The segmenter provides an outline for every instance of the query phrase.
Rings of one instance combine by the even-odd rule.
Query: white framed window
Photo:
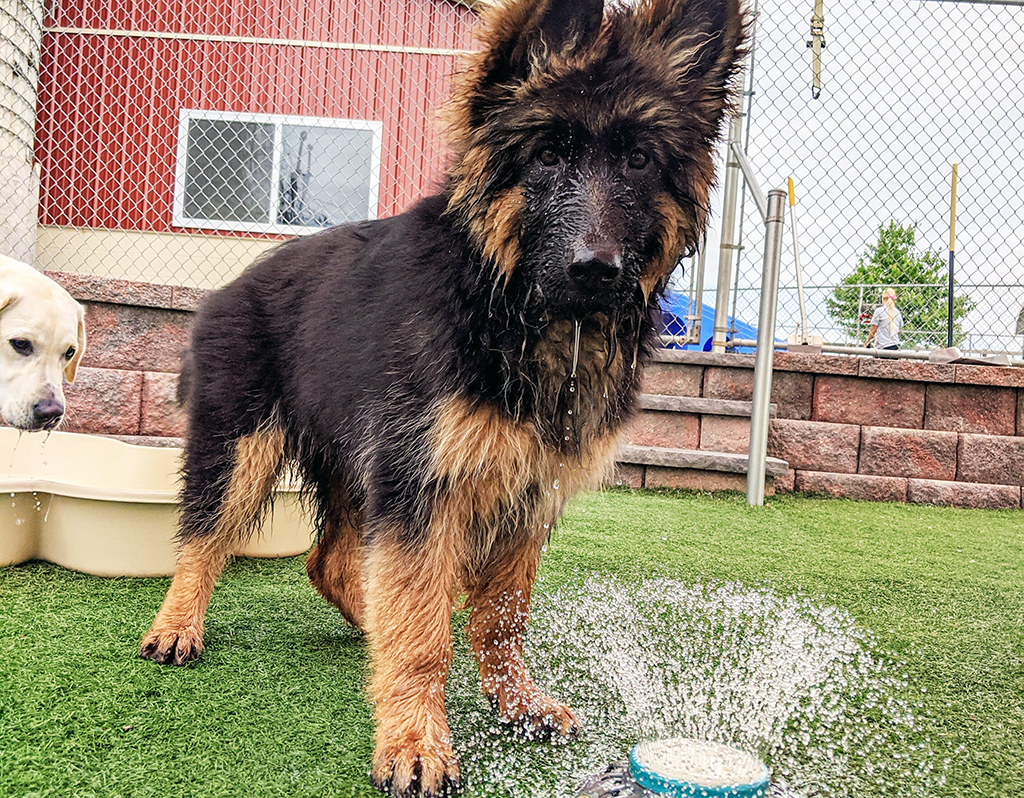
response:
[[[373,121],[181,109],[180,113],[172,221],[174,226],[265,233],[302,234],[345,222],[376,218],[378,200],[382,122]]]

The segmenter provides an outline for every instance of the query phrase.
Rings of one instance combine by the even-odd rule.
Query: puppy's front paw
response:
[[[559,742],[572,742],[578,739],[581,733],[581,726],[573,711],[567,706],[543,694],[538,692],[527,701],[511,703],[504,711],[499,710],[502,717],[513,729],[516,734],[527,740],[539,740]]]
[[[385,740],[378,743],[371,778],[376,787],[396,798],[436,798],[455,795],[459,788],[459,769],[457,759],[450,745],[446,742],[422,739],[408,739],[403,741]]]
[[[189,627],[183,629],[161,628],[154,626],[143,638],[140,645],[140,657],[152,660],[160,664],[183,665],[200,657],[203,650],[202,631]]]

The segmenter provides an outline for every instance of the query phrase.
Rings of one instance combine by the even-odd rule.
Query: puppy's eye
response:
[[[20,355],[25,356],[31,355],[33,351],[33,345],[29,340],[23,339],[10,339],[9,343],[14,350]]]
[[[627,160],[627,164],[631,169],[640,170],[645,168],[648,164],[650,160],[648,153],[641,149],[635,149],[630,152]]]
[[[537,159],[542,165],[550,167],[558,164],[561,160],[557,151],[550,147],[546,147],[537,152]]]
[[[64,360],[70,361],[74,356],[76,352],[75,346],[74,348],[73,346],[68,348],[64,355]]]

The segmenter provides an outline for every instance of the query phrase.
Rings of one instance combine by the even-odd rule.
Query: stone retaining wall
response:
[[[769,456],[789,462],[789,473],[775,479],[776,490],[812,491],[864,499],[938,503],[974,507],[1021,507],[1024,476],[1024,369],[785,353],[777,352],[772,397],[776,409],[769,431]],[[158,442],[182,436],[183,420],[173,401],[180,358],[187,344],[188,326],[203,291],[59,273],[50,274],[86,306],[89,344],[75,385],[69,388],[68,429]],[[753,355],[725,355],[667,350],[647,369],[644,392],[750,402],[753,388]],[[746,453],[749,439],[749,418],[718,413],[672,413],[652,407],[636,420],[635,435],[649,445],[671,437],[671,445],[714,452]]]
[[[50,272],[49,276],[65,287],[86,309],[87,346],[75,384],[67,387],[68,414],[65,430],[112,435],[130,439],[147,438],[178,438],[184,434],[184,420],[174,401],[181,356],[187,345],[192,314],[205,292],[201,290],[101,278],[85,275]]]
[[[818,492],[863,499],[934,503],[973,507],[1021,508],[1024,479],[1024,368],[794,354],[776,352],[772,397],[777,416],[770,421],[768,455],[788,461],[790,474],[776,480],[776,489]],[[651,373],[646,390],[685,386],[697,396],[749,401],[752,397],[754,356],[666,351]],[[750,430],[728,418],[701,418],[700,447],[733,452],[747,452]]]

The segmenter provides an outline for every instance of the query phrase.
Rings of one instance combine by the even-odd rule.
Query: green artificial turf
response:
[[[371,796],[372,717],[364,695],[366,645],[307,584],[302,558],[269,561],[243,560],[230,565],[215,592],[207,617],[206,651],[197,665],[169,669],[137,658],[137,645],[166,592],[168,579],[100,579],[39,562],[0,570],[0,796]],[[927,729],[929,746],[946,765],[943,779],[929,785],[927,795],[985,798],[1024,797],[1024,515],[1009,511],[978,511],[791,497],[775,498],[762,508],[749,508],[738,496],[612,491],[582,497],[574,502],[550,544],[540,571],[545,591],[597,575],[632,584],[656,575],[695,585],[729,582],[801,597],[845,611],[868,633],[881,653],[899,660],[904,690]],[[480,698],[449,693],[449,715],[473,712]],[[902,795],[899,785],[883,784],[871,795]],[[474,762],[463,760],[464,776],[472,786]],[[494,795],[526,795],[507,784]],[[493,746],[520,746],[509,737],[498,737]],[[908,738],[908,750],[924,744]]]

